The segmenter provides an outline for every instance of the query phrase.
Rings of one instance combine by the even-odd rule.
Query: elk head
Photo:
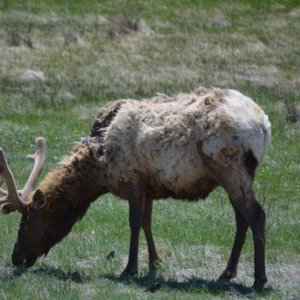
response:
[[[23,189],[17,190],[14,178],[6,159],[3,151],[0,147],[0,175],[4,180],[6,184],[7,190],[0,188],[0,201],[1,209],[4,214],[7,214],[17,210],[22,215],[18,233],[18,237],[12,254],[12,263],[17,266],[23,265],[29,267],[33,265],[38,257],[48,252],[49,248],[42,217],[42,210],[46,203],[46,199],[43,193],[39,190],[32,192],[36,181],[42,170],[45,158],[45,139],[41,137],[36,139],[36,145],[37,149],[35,154],[26,156],[27,158],[34,161],[34,166],[26,183]]]

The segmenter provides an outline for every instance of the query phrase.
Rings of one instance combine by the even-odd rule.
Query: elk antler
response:
[[[34,166],[28,179],[23,189],[19,191],[17,190],[14,178],[12,172],[9,167],[3,151],[0,147],[0,176],[3,177],[7,187],[7,191],[1,188],[0,189],[0,202],[1,208],[3,213],[7,214],[17,209],[18,211],[22,213],[27,204],[26,200],[30,193],[33,189],[35,183],[42,170],[44,164],[45,158],[45,142],[44,138],[40,137],[36,139],[36,145],[37,149],[35,154],[26,156],[29,159],[34,160]]]

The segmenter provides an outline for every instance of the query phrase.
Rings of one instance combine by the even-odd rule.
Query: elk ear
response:
[[[37,189],[34,194],[32,200],[31,206],[36,210],[38,210],[42,209],[45,205],[47,201],[47,199],[43,192],[41,190]]]

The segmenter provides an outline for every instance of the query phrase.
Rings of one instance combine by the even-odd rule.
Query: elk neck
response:
[[[50,171],[38,187],[45,195],[47,199],[47,203],[44,209],[45,213],[54,213],[63,218],[70,214],[75,221],[83,217],[91,202],[95,201],[100,196],[107,192],[103,184],[104,174],[99,162],[94,158],[93,151],[87,146],[83,144],[78,144],[75,148],[72,153],[67,156],[62,160],[60,168]]]

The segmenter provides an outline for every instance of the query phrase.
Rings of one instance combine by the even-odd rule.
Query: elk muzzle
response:
[[[38,257],[31,254],[29,255],[26,250],[21,248],[23,247],[20,247],[18,241],[15,245],[12,255],[11,260],[12,258],[12,264],[17,267],[24,267],[28,268],[34,265]]]

